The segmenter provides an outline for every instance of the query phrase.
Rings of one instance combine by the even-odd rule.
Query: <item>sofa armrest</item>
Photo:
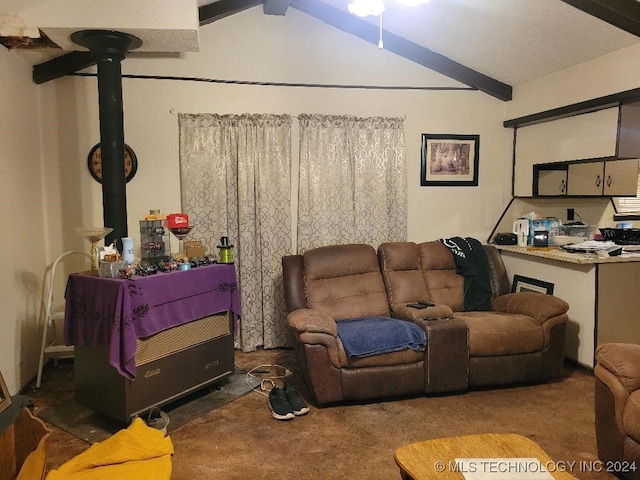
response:
[[[634,344],[612,343],[607,343],[597,347],[595,358],[597,364],[615,376],[628,392],[628,394],[640,389],[640,345]]]
[[[607,343],[601,345],[596,349],[594,375],[610,392],[613,399],[614,409],[613,414],[619,430],[623,432],[636,442],[640,439],[640,345],[620,343]],[[598,413],[598,405],[595,412]]]
[[[407,303],[402,304],[394,304],[391,306],[392,316],[397,318],[414,321],[429,319],[449,318],[453,318],[453,311],[448,305],[438,304],[434,306],[421,309],[409,307]]]
[[[332,318],[312,309],[299,309],[290,313],[287,318],[289,326],[296,336],[298,341],[303,344],[312,345],[319,345],[323,346],[327,349],[327,353],[332,364],[336,368],[340,368],[340,346],[338,336],[336,323]]]
[[[337,328],[335,320],[326,315],[322,314],[316,310],[310,309],[299,309],[290,313],[287,318],[290,327],[299,334],[304,332],[311,333],[323,333],[334,337],[338,336]]]
[[[518,292],[503,295],[495,298],[492,302],[492,308],[494,311],[506,313],[527,315],[537,320],[540,324],[544,324],[548,319],[559,317],[567,313],[569,306],[567,302],[555,296],[532,292]]]
[[[425,360],[426,388],[426,393],[440,393],[467,390],[469,373],[468,327],[466,323],[459,319],[451,318],[447,319],[424,321],[420,321],[427,337],[427,348]]]
[[[292,312],[298,309],[307,308],[307,302],[304,281],[304,263],[302,255],[286,255],[282,257],[283,285],[286,307],[288,312]]]

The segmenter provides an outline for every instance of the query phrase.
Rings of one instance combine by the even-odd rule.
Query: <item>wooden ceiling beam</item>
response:
[[[582,11],[636,36],[640,36],[640,3],[635,0],[561,0],[564,2]]]
[[[476,71],[435,52],[385,30],[383,30],[384,49],[428,68],[504,101],[510,101],[512,97],[512,87],[486,75]],[[291,6],[345,32],[356,36],[377,46],[379,39],[379,27],[339,9],[317,0],[290,0]]]
[[[264,13],[270,15],[279,15],[284,16],[289,6],[290,2],[289,0],[264,0],[264,4],[263,9]]]
[[[215,2],[199,7],[199,22],[200,26],[209,24],[226,17],[261,4],[264,2],[261,0],[220,0]]]
[[[60,56],[48,61],[33,66],[32,75],[33,82],[37,84],[42,84],[96,64],[96,61],[90,51],[74,51],[67,54]]]

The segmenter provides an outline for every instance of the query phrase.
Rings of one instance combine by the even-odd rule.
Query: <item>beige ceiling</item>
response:
[[[480,72],[510,85],[516,85],[640,42],[638,37],[618,29],[559,0],[432,0],[428,3],[414,7],[403,6],[395,0],[384,0],[386,9],[382,16],[383,28]],[[334,6],[345,9],[347,0],[323,0]],[[378,17],[367,17],[368,21],[378,24]]]
[[[513,86],[638,43],[639,38],[587,14],[559,0],[432,0],[427,4],[415,7],[402,6],[395,0],[385,0],[386,10],[382,17],[384,30],[405,38],[497,80]],[[13,14],[57,0],[0,0],[0,14]],[[328,4],[346,11],[348,0],[323,0]],[[378,25],[378,17],[368,17],[368,21]],[[211,0],[199,0],[198,5],[211,4]],[[29,61],[35,64],[43,60],[35,57]],[[215,28],[213,24],[200,28]]]

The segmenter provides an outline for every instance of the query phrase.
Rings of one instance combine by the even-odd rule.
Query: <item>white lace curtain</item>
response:
[[[286,346],[289,342],[282,284],[281,258],[292,251],[290,193],[291,157],[291,117],[287,115],[241,115],[179,114],[182,207],[196,226],[189,238],[201,240],[208,252],[216,252],[220,236],[228,236],[230,243],[235,244],[234,253],[242,305],[242,316],[235,346],[247,351],[253,351],[258,347],[273,348]]]
[[[297,249],[300,253],[319,246],[344,243],[365,243],[375,246],[387,241],[406,241],[407,221],[407,203],[405,147],[403,129],[403,119],[382,117],[360,118],[350,116],[300,115],[300,162]]]
[[[257,347],[274,348],[289,345],[282,281],[281,257],[292,252],[291,200],[291,117],[287,115],[243,115],[179,114],[182,207],[196,226],[188,238],[200,240],[209,252],[215,252],[221,236],[227,236],[236,246],[234,250],[242,305],[242,316],[235,346],[253,352]],[[345,116],[301,115],[300,120],[300,162],[298,204],[298,253],[319,246],[341,243],[367,243],[374,246],[386,241],[406,240],[407,206],[403,121],[399,118],[360,118]]]

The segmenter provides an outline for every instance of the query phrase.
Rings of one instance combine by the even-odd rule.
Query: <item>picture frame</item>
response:
[[[521,292],[534,292],[552,295],[554,290],[554,284],[549,282],[544,281],[524,276],[515,274],[512,286],[512,293]]]
[[[478,173],[480,140],[479,135],[432,134],[422,134],[421,159],[421,186],[478,186]]]
[[[0,413],[7,409],[11,404],[12,400],[5,382],[0,371]]]

